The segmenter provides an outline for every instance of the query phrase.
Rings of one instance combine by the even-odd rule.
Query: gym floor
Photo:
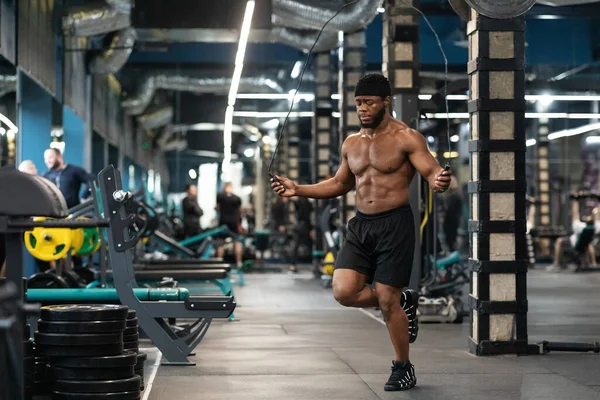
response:
[[[496,400],[517,399],[600,400],[600,355],[590,353],[550,353],[545,355],[477,357],[467,353],[469,322],[459,325],[421,324],[419,338],[411,348],[411,360],[415,365],[418,381],[417,387],[407,392],[383,392],[383,385],[389,375],[393,353],[385,326],[377,315],[363,310],[342,308],[333,300],[330,289],[323,289],[307,272],[296,275],[280,274],[261,274],[247,275],[247,286],[235,289],[239,304],[234,322],[219,321],[213,323],[193,359],[198,365],[191,367],[159,366],[157,372],[151,366],[157,358],[150,355],[146,367],[146,390],[144,399],[156,400],[241,399],[269,400],[274,399],[346,399],[361,400],[384,399],[477,399]],[[570,342],[594,342],[600,339],[600,274],[551,273],[534,269],[528,275],[529,325],[529,343],[537,343],[543,340]]]

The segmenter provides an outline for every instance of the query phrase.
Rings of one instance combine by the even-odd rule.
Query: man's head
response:
[[[388,111],[391,99],[391,89],[390,84],[387,78],[380,74],[367,74],[358,81],[355,90],[355,102],[362,127],[374,129],[382,122]]]
[[[63,164],[63,157],[61,153],[58,149],[52,148],[48,148],[44,153],[44,162],[48,169],[59,169]]]
[[[233,190],[233,186],[231,182],[225,182],[223,186],[223,191],[226,193],[232,193]]]
[[[188,197],[192,197],[192,198],[197,196],[197,188],[195,185],[191,184],[187,184],[185,187],[185,190],[188,196]]]
[[[25,160],[19,165],[18,170],[22,172],[33,175],[38,175],[38,172],[36,167],[34,163],[30,160]]]

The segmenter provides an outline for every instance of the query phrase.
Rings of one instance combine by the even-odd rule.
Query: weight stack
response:
[[[26,400],[32,399],[34,391],[34,342],[30,338],[30,326],[25,324],[23,332],[24,332],[23,339],[23,352],[24,360],[23,358],[24,384],[24,396]]]
[[[61,305],[41,307],[41,318],[38,322],[38,330],[35,334],[38,355],[49,359],[52,394],[53,400],[80,399],[105,399],[140,400],[141,377],[135,374],[135,369],[138,359],[136,352],[124,349],[123,335],[127,327],[128,307],[120,305]]]
[[[124,332],[124,348],[129,351],[135,351],[137,354],[137,362],[135,368],[135,373],[141,377],[140,385],[140,390],[144,391],[144,363],[147,358],[147,354],[139,352],[139,329],[137,317],[135,310],[129,310],[127,318],[127,326]]]

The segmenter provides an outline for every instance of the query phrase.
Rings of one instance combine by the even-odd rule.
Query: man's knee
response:
[[[377,294],[379,305],[379,307],[386,318],[398,312],[401,318],[407,319],[407,317],[403,310],[401,306],[400,301],[401,292],[390,290],[381,290],[381,288],[377,288]]]
[[[352,287],[345,286],[340,284],[335,284],[335,281],[333,285],[333,296],[336,301],[340,304],[344,306],[348,307],[352,306],[357,293]]]

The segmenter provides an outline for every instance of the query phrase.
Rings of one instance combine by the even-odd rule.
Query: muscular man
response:
[[[219,193],[217,197],[217,210],[219,213],[219,226],[226,225],[234,235],[234,245],[236,260],[238,268],[242,266],[242,258],[243,252],[242,243],[239,242],[237,236],[240,232],[241,212],[241,199],[233,193],[233,187],[231,182],[226,182],[223,188],[223,192]],[[224,250],[222,245],[217,248],[217,257],[222,258]]]
[[[91,194],[89,190],[89,182],[94,180],[94,176],[87,172],[81,167],[65,163],[63,156],[59,150],[54,148],[49,148],[44,153],[44,161],[48,169],[42,176],[54,183],[62,193],[65,198],[68,208],[72,208],[81,203],[80,196],[81,189],[86,188],[81,199],[87,199]]]
[[[342,162],[334,177],[314,185],[298,185],[287,178],[276,176],[272,181],[273,191],[284,197],[298,196],[321,199],[341,196],[356,188],[356,216],[348,222],[346,240],[337,257],[333,281],[333,296],[341,304],[348,307],[379,307],[383,313],[395,352],[391,375],[384,387],[385,391],[406,390],[415,386],[417,381],[413,366],[409,359],[409,343],[416,339],[416,310],[418,299],[414,291],[403,291],[409,284],[412,267],[415,240],[413,215],[409,203],[409,187],[416,171],[424,177],[435,192],[444,192],[448,189],[452,171],[441,168],[428,149],[425,138],[402,122],[390,116],[391,89],[387,78],[379,74],[369,74],[360,79],[355,90],[355,103],[362,127],[359,133],[349,136],[342,145]],[[367,286],[374,281],[376,287]]]
[[[201,230],[200,222],[199,218],[203,216],[203,211],[199,206],[197,199],[197,189],[195,185],[191,184],[186,184],[185,190],[187,195],[182,199],[183,223],[184,238],[188,238],[200,234]]]

